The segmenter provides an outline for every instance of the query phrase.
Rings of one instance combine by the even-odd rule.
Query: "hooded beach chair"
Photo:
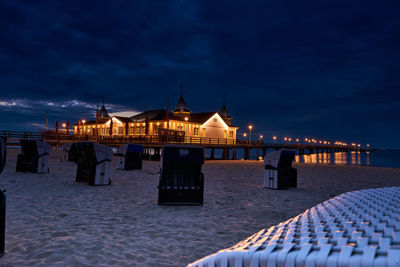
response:
[[[69,153],[71,149],[72,144],[75,144],[71,142],[67,142],[62,145],[63,152],[63,156],[62,161],[69,161]]]
[[[197,146],[165,145],[162,150],[162,156],[161,160],[162,164],[159,175],[158,196],[158,205],[203,205],[204,180],[204,176],[202,172],[202,167],[205,155],[203,147]]]
[[[265,170],[265,174],[264,187],[275,189],[279,189],[287,187],[297,187],[297,169],[292,168],[292,162],[295,155],[295,151],[291,150],[281,149],[280,150],[266,154],[264,160]]]
[[[49,171],[48,162],[50,149],[50,145],[44,142],[36,140],[20,140],[21,146],[21,154],[19,154],[17,158],[17,162],[16,171],[26,172],[43,173],[48,173]]]
[[[389,187],[349,192],[338,196],[319,204],[292,218],[275,226],[263,229],[233,246],[219,251],[187,266],[192,267],[212,267],[247,266],[255,267],[268,266],[283,266],[287,267],[291,266],[316,267],[320,266],[361,267],[400,266],[400,187]]]
[[[118,158],[117,169],[126,170],[138,169],[142,169],[143,153],[143,147],[142,145],[134,144],[126,144],[119,147],[118,152],[116,156],[120,157]]]
[[[0,191],[0,257],[4,255],[5,249],[5,229],[6,209],[6,196],[5,192],[1,188]],[[6,148],[7,138],[2,136],[0,136],[0,173],[2,173],[6,164]]]
[[[96,143],[90,142],[80,142],[78,146],[78,162],[76,177],[76,182],[86,182],[91,185],[110,185],[110,166],[113,156],[113,152],[111,148],[107,146]]]

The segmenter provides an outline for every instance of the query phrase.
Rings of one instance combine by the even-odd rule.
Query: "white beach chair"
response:
[[[286,187],[297,187],[297,170],[292,167],[292,162],[295,155],[295,151],[291,150],[284,149],[280,149],[280,150],[266,154],[264,158],[265,172],[264,187],[274,189],[280,189]]]
[[[222,267],[235,266],[252,267],[263,266],[274,267],[283,266],[287,267],[296,266],[310,267],[321,266],[359,267],[364,266],[376,267],[381,266],[400,266],[400,187],[391,187],[356,191],[343,194],[317,205],[297,216],[270,228],[262,230],[232,247],[218,252],[188,265],[192,267]]]
[[[113,156],[113,152],[111,148],[105,145],[89,142],[79,142],[79,154],[80,154],[77,168],[76,181],[81,182],[79,181],[87,182],[91,185],[110,185],[110,166]]]
[[[63,156],[62,161],[66,162],[67,160],[68,162],[69,156],[69,152],[73,143],[71,142],[67,142],[62,145],[63,151]]]
[[[44,142],[37,140],[20,140],[21,146],[21,151],[22,153],[18,155],[16,171],[40,173],[48,173],[49,171],[48,162],[50,149],[50,145]]]

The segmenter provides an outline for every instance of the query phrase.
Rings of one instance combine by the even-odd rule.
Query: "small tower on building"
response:
[[[189,117],[191,113],[191,112],[185,102],[183,96],[183,84],[181,83],[180,93],[180,97],[175,108],[172,111],[173,115],[181,117]]]
[[[104,96],[103,98],[103,104],[101,109],[100,110],[99,114],[99,118],[108,118],[110,117],[107,111],[106,110],[104,103]]]
[[[231,120],[232,118],[228,112],[226,106],[225,100],[226,96],[224,94],[223,99],[223,104],[221,109],[219,113],[219,114],[223,120],[227,123],[228,126],[231,126]]]

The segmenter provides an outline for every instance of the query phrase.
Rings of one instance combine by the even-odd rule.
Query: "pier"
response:
[[[244,160],[251,160],[250,154],[256,154],[256,160],[260,157],[264,157],[268,150],[278,150],[283,148],[296,150],[296,154],[302,155],[307,154],[311,154],[358,151],[359,152],[370,152],[375,149],[348,145],[315,144],[293,143],[266,143],[261,141],[233,140],[216,138],[196,137],[180,137],[180,138],[153,136],[106,136],[78,135],[69,135],[61,133],[56,134],[27,132],[7,131],[0,131],[0,136],[5,136],[8,138],[7,147],[19,147],[19,141],[22,139],[34,139],[44,141],[56,149],[60,149],[64,143],[86,141],[96,142],[114,147],[118,147],[127,143],[143,144],[146,159],[157,160],[160,158],[162,146],[166,144],[202,145],[210,153],[206,160],[234,160],[238,159],[238,152],[242,152]],[[221,152],[221,157],[216,157],[217,151]]]

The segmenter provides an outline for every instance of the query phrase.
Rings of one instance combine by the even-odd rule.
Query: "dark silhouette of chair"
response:
[[[5,190],[0,190],[0,257],[4,255],[5,249],[5,229],[6,209],[6,197]],[[0,136],[0,173],[2,173],[6,164],[6,148],[7,138],[2,136]]]
[[[47,143],[36,140],[20,140],[21,148],[22,153],[18,155],[17,160],[16,172],[29,172],[40,173],[49,172],[48,163],[49,153],[50,147]]]
[[[202,172],[202,166],[204,163],[204,148],[197,146],[169,145],[164,145],[162,152],[162,166],[159,174],[158,197],[158,205],[203,205],[204,181],[204,176]]]
[[[142,145],[134,144],[126,144],[119,147],[118,151],[119,152],[115,155],[119,157],[117,165],[117,169],[129,170],[136,169],[142,169],[143,155],[143,147]]]
[[[266,154],[264,159],[265,169],[265,174],[264,187],[275,189],[280,189],[288,187],[297,187],[297,169],[292,168],[292,162],[295,155],[295,151],[291,150],[281,149],[280,150]]]
[[[113,154],[112,150],[110,147],[96,143],[90,142],[79,142],[78,146],[77,159],[78,167],[77,165],[76,182],[86,182],[90,185],[108,185],[111,183],[110,176],[110,164],[112,160]]]

